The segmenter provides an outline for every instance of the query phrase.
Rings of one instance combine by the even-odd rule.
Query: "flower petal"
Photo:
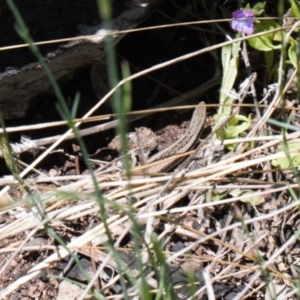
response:
[[[252,34],[254,30],[254,15],[252,11],[248,10],[238,10],[238,11],[232,13],[233,19],[231,24],[231,28],[237,31],[242,32],[247,35]]]

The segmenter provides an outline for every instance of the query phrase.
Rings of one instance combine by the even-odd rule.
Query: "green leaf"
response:
[[[239,137],[240,134],[245,132],[249,127],[251,123],[251,117],[248,118],[242,115],[236,115],[231,118],[226,128],[226,133],[225,135],[226,139]]]
[[[232,46],[232,58],[234,59],[238,58],[240,50],[240,42],[236,42],[238,43],[233,43]],[[241,37],[242,36],[240,32],[237,34],[237,38]]]
[[[222,66],[223,70],[226,70],[228,67],[231,57],[231,53],[232,47],[231,45],[227,45],[222,48],[221,55]]]
[[[273,42],[275,37],[275,33],[269,33],[262,36],[248,39],[248,42],[250,46],[257,50],[262,51],[271,51],[275,49],[279,49],[282,47],[281,44],[275,45],[271,42]],[[255,24],[255,33],[261,32],[269,30],[278,28],[280,27],[278,23],[273,20],[266,20]]]
[[[292,16],[298,18],[300,17],[300,3],[296,0],[288,0],[291,4]]]
[[[212,197],[213,201],[219,201],[221,200],[228,195],[229,190],[227,189],[226,189],[222,191],[221,190],[217,190],[213,192],[212,193]]]
[[[278,31],[274,33],[274,36],[273,41],[281,43],[283,42],[286,35],[286,33],[282,31]],[[291,38],[292,37],[289,37],[289,42]]]
[[[225,128],[220,128],[216,133],[217,137],[221,138],[222,140],[231,139],[237,138],[244,134],[244,133],[249,127],[251,123],[251,117],[248,118],[242,115],[237,115],[232,117]],[[227,145],[226,148],[230,150],[232,150],[237,146],[234,144],[230,145]],[[214,119],[218,120],[223,116],[221,115],[216,115],[215,114]]]
[[[290,60],[293,65],[294,68],[296,69],[299,63],[298,56],[296,52],[296,44],[292,43],[289,48],[288,51],[288,56]]]
[[[260,2],[256,4],[255,4],[253,8],[252,9],[253,12],[255,16],[257,16],[261,15],[264,11],[266,3],[267,2]]]
[[[226,129],[226,134],[227,138],[235,138],[239,136],[240,134],[245,132],[249,127],[251,123],[251,118],[248,118],[242,115],[237,115],[233,117],[232,117],[228,123],[228,125]]]
[[[230,192],[229,194],[234,197],[247,197],[239,200],[243,201],[241,202],[248,203],[254,205],[258,205],[262,203],[264,200],[262,196],[260,196],[256,195],[253,191],[243,191],[239,189],[235,189],[231,191]]]
[[[272,160],[271,163],[274,167],[276,167],[280,169],[283,169],[290,168],[292,163],[294,167],[296,167],[300,166],[300,143],[298,142],[291,142],[287,144],[287,147],[289,151],[296,150],[292,152],[289,159],[289,157],[285,157]],[[293,161],[290,162],[290,159],[291,160]]]
[[[236,58],[232,58],[229,62],[226,69],[224,69],[224,73],[222,83],[220,97],[220,105],[219,112],[217,113],[227,116],[229,116],[231,111],[231,105],[233,101],[233,100],[229,95],[229,94],[232,90],[235,81],[237,76],[238,68],[238,55]]]

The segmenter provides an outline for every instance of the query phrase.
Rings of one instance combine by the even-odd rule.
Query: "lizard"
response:
[[[192,116],[187,132],[183,136],[166,148],[154,155],[150,157],[147,161],[147,166],[143,166],[144,173],[140,168],[136,170],[133,170],[133,174],[149,173],[157,173],[170,170],[171,168],[176,166],[181,160],[177,158],[171,158],[172,156],[185,153],[185,152],[189,151],[196,142],[199,135],[204,125],[205,120],[206,116],[206,108],[204,102],[200,102],[195,109]]]

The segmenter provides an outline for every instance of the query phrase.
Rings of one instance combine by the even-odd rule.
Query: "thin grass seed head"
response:
[[[235,30],[243,33],[247,35],[252,34],[254,30],[254,15],[252,11],[250,10],[244,10],[242,9],[232,13],[233,19],[231,23],[231,28]]]

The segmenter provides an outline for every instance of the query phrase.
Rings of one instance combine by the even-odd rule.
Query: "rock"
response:
[[[100,62],[105,59],[103,29],[99,16],[96,1],[72,0],[66,0],[62,1],[56,0],[25,1],[17,0],[16,5],[29,29],[31,37],[35,42],[89,35],[95,35],[91,38],[84,38],[66,43],[52,44],[40,47],[43,58],[39,63],[34,55],[25,47],[16,50],[0,51],[0,109],[5,119],[20,118],[26,116],[27,111],[35,102],[31,100],[36,96],[49,90],[50,86],[49,79],[43,69],[43,64],[49,68],[55,80],[76,72],[87,66],[91,65],[96,61]],[[123,30],[134,27],[140,22],[147,18],[163,0],[113,0],[115,16],[112,21],[113,30]],[[4,2],[1,8],[0,40],[2,47],[14,45],[23,43],[14,30],[14,17]],[[122,36],[115,36],[114,41],[118,42]]]

